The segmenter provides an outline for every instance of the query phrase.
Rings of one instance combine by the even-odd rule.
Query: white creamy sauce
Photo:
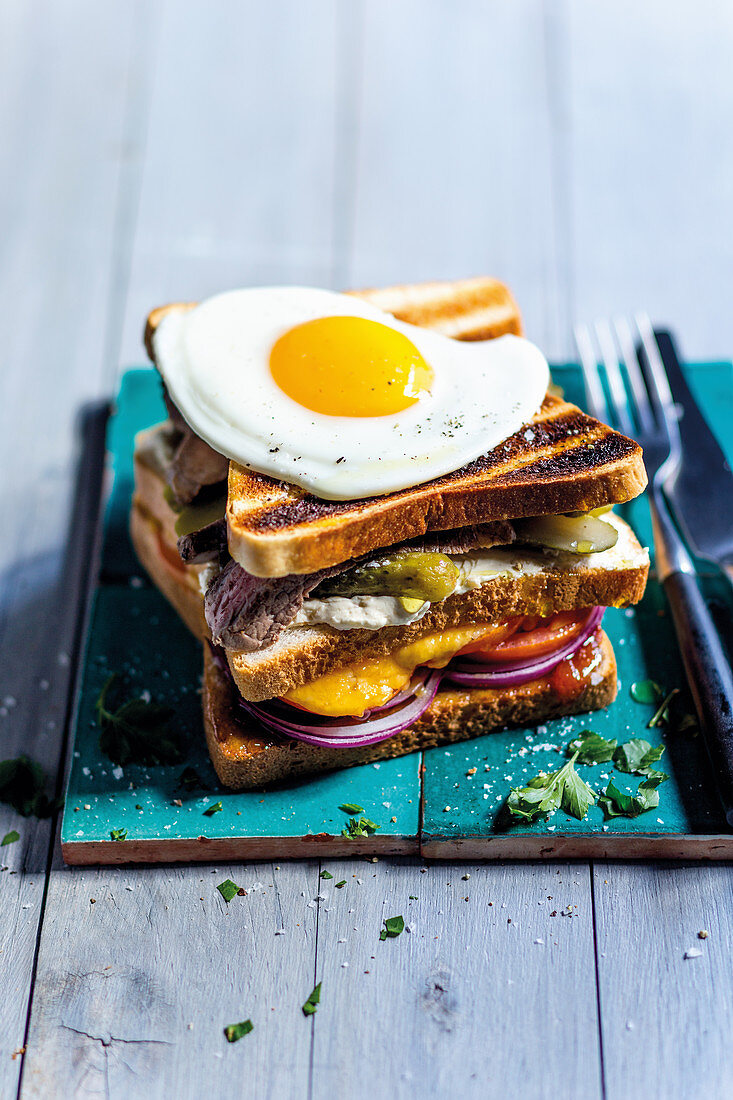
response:
[[[321,599],[314,598],[306,600],[291,626],[314,625],[328,625],[340,630],[360,629],[379,630],[387,626],[403,626],[417,621],[425,615],[431,606],[427,601],[414,613],[406,612],[397,597],[360,595],[352,597],[333,596]]]
[[[576,554],[548,549],[506,546],[473,551],[460,555],[448,555],[461,571],[454,594],[464,594],[501,577],[516,577],[547,572],[573,573],[603,570],[615,571],[626,568],[638,568],[648,563],[648,551],[640,546],[628,525],[614,515],[608,514],[603,519],[618,531],[618,539],[614,547],[602,552],[589,554]],[[359,629],[378,630],[388,626],[401,626],[417,621],[427,613],[431,605],[427,601],[413,616],[406,612],[396,597],[359,595],[352,597],[334,597],[306,600],[292,626],[323,624],[340,630]]]

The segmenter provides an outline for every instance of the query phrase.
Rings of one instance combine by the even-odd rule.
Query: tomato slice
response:
[[[480,639],[469,652],[486,662],[503,662],[528,661],[549,654],[571,641],[580,633],[591,609],[583,609],[578,611],[560,612],[547,619],[539,620],[539,624],[528,630],[520,625],[515,627],[513,632],[496,642],[486,644],[486,639]]]

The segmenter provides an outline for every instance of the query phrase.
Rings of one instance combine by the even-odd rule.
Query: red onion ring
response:
[[[228,679],[236,696],[236,702],[243,711],[270,732],[319,747],[363,747],[374,744],[393,736],[415,723],[431,704],[443,679],[463,686],[478,687],[518,686],[547,674],[579,649],[597,628],[602,620],[605,607],[595,607],[590,611],[578,636],[553,653],[533,661],[509,662],[476,672],[477,662],[456,658],[443,670],[424,669],[415,673],[410,685],[380,707],[373,708],[360,718],[335,718],[298,710],[282,700],[275,699],[259,704],[244,700],[239,694],[224,655],[217,647],[211,646],[215,662]]]
[[[429,674],[424,682],[416,687],[414,697],[379,717],[345,721],[341,719],[330,719],[318,716],[318,723],[295,722],[282,718],[274,713],[269,704],[264,706],[239,699],[240,706],[268,730],[321,747],[359,747],[371,745],[395,735],[415,723],[433,701],[441,679],[441,672],[436,670]]]
[[[538,678],[551,672],[565,659],[577,651],[597,628],[603,617],[605,607],[595,607],[590,612],[579,634],[559,650],[532,661],[518,662],[510,662],[476,671],[476,662],[463,661],[459,658],[450,663],[444,671],[445,678],[459,685],[479,688],[490,687],[514,687]]]

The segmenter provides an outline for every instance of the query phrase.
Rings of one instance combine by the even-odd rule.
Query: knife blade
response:
[[[687,541],[694,553],[723,567],[729,574],[733,566],[733,471],[721,447],[699,408],[686,380],[677,352],[675,341],[669,331],[655,329],[655,337],[675,401],[681,412],[679,424],[684,459],[673,482],[665,490]]]

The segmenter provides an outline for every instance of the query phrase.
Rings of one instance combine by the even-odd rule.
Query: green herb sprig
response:
[[[596,794],[592,789],[577,773],[574,766],[579,754],[578,750],[562,768],[550,773],[541,773],[530,781],[525,787],[512,789],[507,801],[507,808],[512,815],[532,822],[538,817],[560,808],[580,821],[584,818],[589,808],[596,800]]]
[[[97,722],[100,728],[100,750],[116,765],[140,764],[149,766],[180,763],[182,755],[179,741],[168,725],[173,713],[172,708],[153,702],[146,702],[143,698],[129,699],[115,709],[109,699],[111,688],[119,678],[117,673],[113,673],[106,681],[95,704]]]
[[[342,831],[341,835],[350,839],[372,836],[381,826],[363,816],[359,818],[350,818],[346,826]]]
[[[63,804],[62,800],[57,800],[48,796],[45,792],[45,777],[42,767],[26,755],[20,755],[19,757],[0,761],[0,802],[9,805],[24,817],[34,816],[40,818],[48,817]]]

